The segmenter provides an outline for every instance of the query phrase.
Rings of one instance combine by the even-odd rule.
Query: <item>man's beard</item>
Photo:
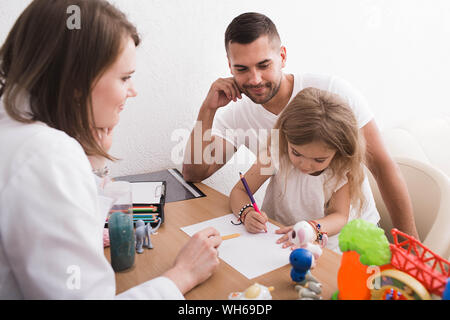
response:
[[[273,82],[268,82],[268,83],[255,86],[247,85],[243,85],[243,89],[240,90],[249,97],[254,103],[259,104],[264,104],[270,101],[278,92],[280,88],[281,84],[281,77],[277,85]],[[258,88],[262,88],[260,87],[265,87],[269,89],[268,93],[264,96],[255,96],[250,93],[249,89]]]

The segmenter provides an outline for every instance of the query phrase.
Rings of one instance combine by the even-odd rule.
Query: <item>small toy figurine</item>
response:
[[[314,262],[314,257],[312,253],[308,250],[303,248],[299,248],[292,251],[289,258],[290,262],[292,266],[291,273],[291,279],[295,282],[299,282],[299,283],[303,282],[308,275],[308,278],[312,277],[309,272],[310,269]]]
[[[320,283],[312,281],[308,281],[305,285],[296,285],[295,288],[298,293],[299,300],[322,300],[322,298],[320,295],[322,291]]]
[[[294,225],[293,230],[289,234],[289,240],[299,247],[304,248],[308,250],[313,254],[314,258],[313,264],[312,264],[311,268],[315,268],[315,261],[318,260],[322,253],[321,245],[316,244],[314,243],[317,239],[316,231],[313,228],[307,221],[300,221]],[[326,245],[327,241],[327,237],[324,233],[322,241],[322,247]]]
[[[243,292],[233,292],[229,294],[228,299],[231,300],[272,300],[271,294],[269,293],[275,289],[271,286],[272,287],[267,287],[257,283],[255,283],[249,287]]]
[[[446,284],[445,289],[442,296],[442,300],[450,300],[450,278],[448,278]]]
[[[162,220],[158,217],[159,221],[157,225],[154,230],[150,223],[145,224],[144,220],[140,220],[136,221],[135,240],[136,238],[136,252],[140,254],[143,253],[143,246],[153,250],[153,246],[151,242],[151,237],[150,239],[151,234],[156,234],[156,232],[159,228],[161,224]]]

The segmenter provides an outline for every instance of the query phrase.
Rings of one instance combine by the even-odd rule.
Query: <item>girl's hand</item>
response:
[[[247,231],[251,233],[256,233],[265,232],[266,230],[266,224],[268,220],[268,218],[265,212],[261,211],[261,215],[253,209],[250,209],[246,214],[244,220],[244,224]]]
[[[108,152],[112,145],[112,136],[113,128],[96,128],[92,130],[97,142],[102,148],[105,152]],[[104,157],[98,156],[88,156],[88,158],[90,162],[93,169],[101,169],[105,166],[106,160]]]
[[[282,248],[292,247],[291,248],[291,250],[294,250],[296,248],[295,244],[290,241],[289,238],[289,233],[293,230],[293,226],[287,226],[289,227],[284,227],[279,229],[275,231],[275,233],[280,234],[285,234],[280,238],[278,239],[276,243],[279,244],[283,243]]]

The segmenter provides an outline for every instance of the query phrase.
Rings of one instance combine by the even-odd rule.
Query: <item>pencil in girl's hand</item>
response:
[[[240,178],[245,188],[251,202],[253,207],[257,213],[258,212],[261,216],[262,214],[259,209],[253,196],[252,192],[251,192],[246,180],[242,174],[243,173],[239,172]],[[267,228],[265,225],[265,230],[267,233]]]

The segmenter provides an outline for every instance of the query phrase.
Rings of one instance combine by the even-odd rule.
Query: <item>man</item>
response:
[[[346,100],[355,113],[361,131],[366,141],[368,167],[376,180],[384,201],[390,213],[393,225],[397,228],[417,238],[418,236],[413,215],[412,206],[405,183],[398,168],[387,152],[372,114],[363,96],[344,80],[331,76],[307,74],[292,75],[283,73],[286,61],[286,49],[282,44],[275,26],[268,17],[257,13],[245,13],[232,20],[225,33],[225,44],[230,70],[233,77],[217,79],[212,85],[200,109],[196,124],[187,143],[183,168],[183,174],[186,180],[196,182],[206,179],[218,170],[229,160],[240,145],[244,145],[258,155],[258,144],[262,143],[261,128],[270,132],[278,116],[291,99],[300,91],[307,87],[314,87],[338,94]]]

